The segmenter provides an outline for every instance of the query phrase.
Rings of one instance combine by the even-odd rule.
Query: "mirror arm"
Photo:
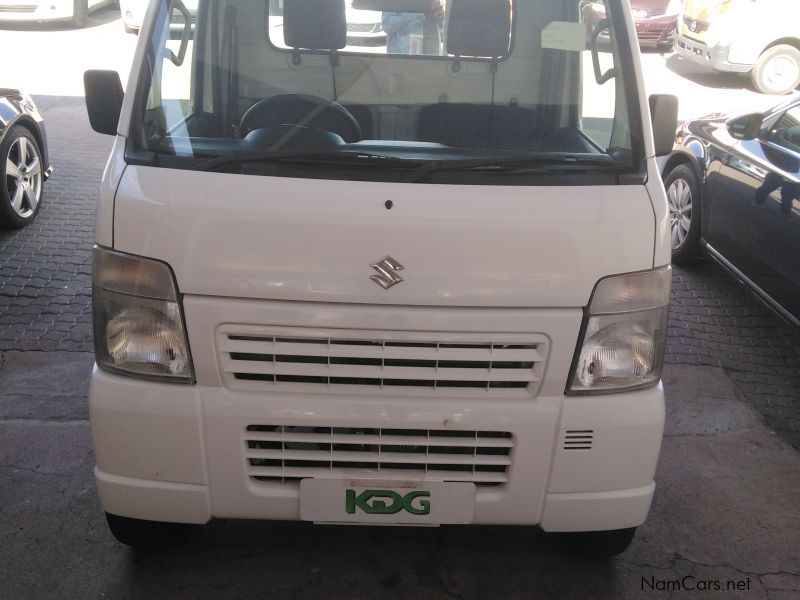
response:
[[[610,31],[610,20],[607,18],[599,22],[593,31],[591,37],[591,49],[595,80],[600,86],[616,76],[616,70],[613,68],[609,69],[606,73],[602,74],[599,58],[598,38],[604,30]]]
[[[170,49],[165,49],[165,56],[170,59],[173,64],[181,67],[184,61],[191,35],[192,20],[191,13],[181,0],[173,0],[172,6],[177,9],[183,14],[184,20],[184,28],[177,56]]]

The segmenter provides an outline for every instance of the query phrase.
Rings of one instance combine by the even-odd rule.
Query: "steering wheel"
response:
[[[346,142],[356,142],[362,139],[361,127],[351,113],[335,101],[309,94],[282,94],[259,100],[246,111],[241,120],[238,133],[242,138],[255,129],[287,125],[332,132],[338,135]]]

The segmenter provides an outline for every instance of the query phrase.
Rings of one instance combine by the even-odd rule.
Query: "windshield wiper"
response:
[[[269,163],[276,162],[303,162],[317,164],[332,164],[359,165],[368,164],[372,166],[379,166],[413,168],[419,167],[420,161],[355,151],[337,152],[313,152],[235,151],[235,152],[206,160],[195,165],[192,169],[200,171],[210,171],[220,167],[232,164]]]
[[[481,170],[499,172],[574,172],[578,170],[618,172],[632,166],[609,158],[553,153],[555,154],[539,154],[490,158],[434,161],[422,165],[412,173],[409,182],[418,182],[428,175],[437,172]],[[577,170],[576,167],[585,167]]]
[[[234,151],[234,152],[202,161],[193,166],[192,170],[209,171],[234,163],[238,165],[258,163],[291,162],[355,166],[364,165],[394,168],[412,169],[407,181],[411,183],[418,182],[430,174],[436,172],[479,170],[494,172],[574,172],[578,167],[582,170],[618,172],[631,166],[606,157],[551,153],[531,154],[489,158],[432,160],[426,159],[403,158],[354,150],[342,151],[311,151],[297,152],[251,151]]]

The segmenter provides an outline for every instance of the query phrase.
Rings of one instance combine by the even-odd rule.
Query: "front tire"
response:
[[[42,153],[34,136],[27,128],[14,125],[0,144],[0,227],[8,229],[19,229],[33,221],[40,209],[43,197],[44,177],[44,169]]]
[[[756,90],[764,94],[779,95],[784,95],[793,91],[800,83],[800,50],[787,44],[781,44],[769,48],[761,54],[751,73],[751,79]]]
[[[71,27],[76,28],[83,28],[87,25],[89,9],[88,6],[88,0],[73,0],[73,15],[69,22]]]
[[[665,180],[670,220],[672,255],[672,261],[677,264],[688,264],[698,257],[700,249],[700,190],[697,177],[688,164],[681,164],[672,169]]]
[[[117,541],[138,550],[150,550],[167,546],[178,541],[186,535],[190,526],[183,524],[152,521],[130,518],[106,513],[107,524],[112,534]]]
[[[580,555],[596,558],[609,558],[622,553],[628,549],[635,535],[636,527],[624,529],[601,531],[565,533],[561,534],[569,550]]]

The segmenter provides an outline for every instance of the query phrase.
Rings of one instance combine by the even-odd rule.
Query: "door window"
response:
[[[800,154],[800,106],[796,106],[786,111],[777,121],[768,134],[768,139],[775,144],[793,152]]]

